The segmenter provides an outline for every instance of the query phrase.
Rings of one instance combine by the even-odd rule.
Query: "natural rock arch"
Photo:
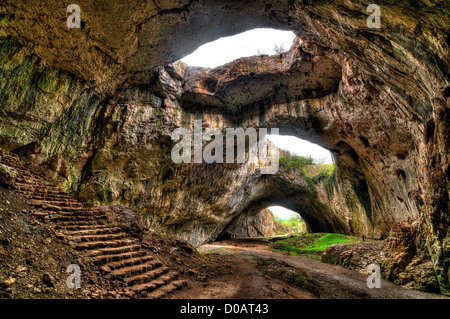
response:
[[[286,180],[285,176],[279,175],[264,175],[257,179],[251,187],[251,193],[243,206],[242,210],[238,213],[224,230],[225,233],[228,228],[236,227],[239,223],[248,218],[257,214],[262,210],[271,206],[281,206],[292,210],[298,213],[305,222],[309,232],[330,232],[347,234],[351,234],[350,229],[340,220],[337,217],[327,203],[321,202],[317,195],[316,190],[311,188],[304,180],[295,183]]]

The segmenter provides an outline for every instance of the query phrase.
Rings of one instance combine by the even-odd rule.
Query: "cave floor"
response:
[[[271,251],[267,241],[251,239],[247,241],[242,239],[227,240],[205,245],[198,248],[199,252],[205,256],[220,256],[227,259],[227,267],[220,267],[216,268],[217,275],[205,282],[190,282],[188,288],[174,293],[170,298],[211,299],[361,299],[421,299],[446,298],[439,295],[410,290],[381,279],[381,288],[367,288],[367,275],[335,265],[326,264],[316,260],[301,256],[297,256],[282,252]]]

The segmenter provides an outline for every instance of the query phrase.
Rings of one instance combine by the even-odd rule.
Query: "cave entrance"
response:
[[[316,144],[299,138],[295,136],[285,135],[272,135],[268,134],[267,137],[277,148],[292,155],[302,157],[311,158],[315,164],[319,165],[324,164],[333,164],[334,162],[332,154],[330,151]]]
[[[248,196],[243,208],[229,223],[217,239],[244,238],[263,238],[311,232],[345,232],[345,227],[333,217],[329,207],[320,200],[314,185],[325,179],[333,178],[335,165],[331,152],[315,144],[294,136],[286,135],[267,135],[268,140],[281,150],[279,173],[272,175],[263,175],[247,188]]]
[[[237,216],[235,220],[229,224],[223,233],[219,236],[218,240],[237,239],[265,239],[273,237],[284,236],[295,234],[299,234],[308,232],[308,228],[305,221],[301,217],[300,213],[286,208],[282,206],[269,206],[269,207],[250,209],[249,213],[245,213]]]
[[[233,36],[223,37],[211,42],[205,44],[201,46],[195,51],[189,55],[180,60],[190,66],[213,68],[226,64],[240,58],[258,55],[274,55],[283,53],[289,50],[293,43],[295,36],[294,32],[267,28],[258,28],[237,34]]]
[[[282,236],[289,235],[306,233],[307,229],[306,224],[299,213],[288,209],[281,206],[273,206],[266,208],[272,215],[275,222],[275,229],[278,236]]]

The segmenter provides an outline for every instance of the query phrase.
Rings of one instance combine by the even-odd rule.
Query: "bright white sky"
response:
[[[295,35],[292,31],[282,31],[273,29],[259,28],[229,37],[225,37],[203,45],[191,54],[181,59],[185,63],[190,66],[196,66],[212,68],[222,65],[242,57],[255,56],[258,52],[271,55],[275,54],[274,49],[275,45],[282,46],[287,50],[292,46]]]
[[[229,37],[225,37],[203,45],[191,54],[180,60],[191,66],[196,66],[212,68],[225,64],[242,57],[246,57],[261,54],[267,54],[271,55],[276,54],[273,49],[276,45],[287,50],[291,47],[295,38],[295,34],[290,31],[282,31],[273,29],[259,28]],[[330,152],[317,145],[297,138],[292,136],[274,136],[268,135],[268,137],[278,148],[287,150],[294,154],[304,156],[310,155],[316,159],[324,159],[324,163],[333,163]],[[273,213],[283,218],[288,219],[291,214],[296,214],[294,212],[279,206],[268,207]]]
[[[272,211],[273,214],[283,219],[290,219],[291,216],[299,215],[295,212],[280,206],[272,206],[267,208],[271,211]]]
[[[306,157],[310,155],[313,159],[320,160],[324,160],[319,163],[328,164],[332,164],[333,160],[330,151],[327,150],[313,143],[298,138],[293,136],[273,135],[267,135],[268,139],[276,145],[279,149],[286,150],[293,154]]]

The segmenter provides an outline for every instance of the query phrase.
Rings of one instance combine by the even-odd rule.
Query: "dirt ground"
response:
[[[272,273],[256,266],[257,264],[255,257],[236,254],[232,253],[224,258],[227,262],[225,267],[218,267],[212,276],[206,282],[199,282],[197,281],[189,283],[188,287],[171,295],[171,299],[316,299],[317,297],[313,293],[294,284],[289,284],[282,278],[276,278],[276,273]],[[224,255],[218,255],[214,252],[208,252],[208,257],[217,258]],[[273,267],[279,267],[277,262],[269,262],[266,266]]]
[[[147,232],[143,239],[144,247],[167,266],[179,272],[180,276],[188,282],[186,287],[169,295],[169,299],[314,299],[351,298],[443,298],[439,295],[428,294],[405,289],[383,280],[381,289],[369,289],[366,285],[367,276],[338,266],[326,264],[314,259],[269,250],[270,242],[258,239],[235,239],[202,246],[195,250],[192,246],[173,237],[155,232]],[[12,190],[0,187],[0,299],[106,299],[141,298],[132,294],[120,283],[104,280],[99,267],[88,262],[80,251],[75,250],[63,237],[59,236],[52,223],[38,220],[32,213],[35,209],[27,205],[25,199]],[[66,282],[68,276],[67,267],[71,264],[81,265],[82,280],[80,289],[68,289]]]
[[[296,256],[286,253],[271,251],[267,241],[236,239],[223,241],[199,247],[199,251],[206,256],[219,257],[226,257],[227,263],[226,270],[221,269],[208,282],[203,284],[196,282],[190,283],[188,288],[173,294],[170,298],[215,299],[263,299],[267,298],[276,299],[387,299],[423,299],[446,298],[439,295],[414,291],[403,288],[383,280],[379,289],[375,288],[371,289],[366,286],[367,275],[345,269],[339,266],[326,264],[316,260],[300,256]]]
[[[0,187],[0,299],[79,299],[106,298],[123,293],[125,298],[125,290],[111,282],[103,281],[99,268],[89,263],[83,258],[82,253],[72,248],[65,239],[58,235],[52,224],[40,221],[31,214],[35,209],[26,204],[26,200],[14,191]],[[72,289],[68,287],[67,281],[72,272],[68,272],[68,267],[73,264],[79,265],[81,269],[81,289]]]
[[[0,299],[119,299],[142,298],[134,295],[122,283],[104,279],[100,268],[84,256],[83,252],[74,249],[64,237],[59,235],[57,230],[52,222],[39,219],[32,214],[37,209],[26,204],[26,199],[14,191],[0,186]],[[204,282],[215,276],[217,269],[226,269],[226,257],[217,256],[206,259],[194,250],[192,246],[169,235],[165,235],[155,232],[146,232],[143,239],[144,245],[148,252],[158,258],[168,267],[179,272],[181,276],[189,282]],[[67,271],[69,265],[73,264],[79,265],[81,269],[81,287],[76,289],[68,288],[67,281],[71,273]]]

